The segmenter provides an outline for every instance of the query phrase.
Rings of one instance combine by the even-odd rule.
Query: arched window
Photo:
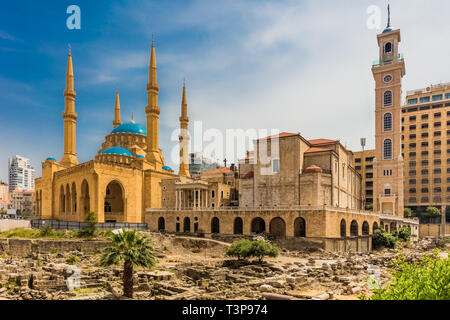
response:
[[[161,216],[158,220],[158,231],[164,231],[165,229],[165,219],[162,217]]]
[[[369,226],[368,222],[364,221],[362,227],[362,235],[369,235],[370,231],[369,230]]]
[[[392,159],[393,155],[392,150],[392,140],[390,139],[385,139],[383,143],[383,158],[384,160],[388,160]]]
[[[342,237],[346,237],[346,221],[343,219],[342,218],[340,225],[340,236]]]
[[[373,224],[373,231],[374,233],[376,229],[377,230],[379,227],[378,228],[378,224],[379,223],[375,222]]]
[[[383,117],[383,131],[391,131],[393,130],[392,125],[392,114],[390,113],[385,113]]]
[[[389,42],[388,41],[385,45],[385,53],[391,53],[392,51],[392,44]]]
[[[218,218],[216,217],[214,217],[211,222],[211,233],[215,233],[216,234],[220,233],[220,222]]]
[[[392,106],[393,96],[392,91],[385,91],[384,94],[383,105],[386,106]]]
[[[358,224],[354,219],[351,223],[350,228],[350,236],[355,237],[353,236],[358,236]]]
[[[234,220],[234,234],[243,234],[243,222],[242,218],[238,217]]]

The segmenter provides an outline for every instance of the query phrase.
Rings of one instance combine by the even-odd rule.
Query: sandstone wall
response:
[[[54,251],[62,253],[63,252],[79,251],[84,252],[93,252],[100,251],[110,243],[106,241],[87,241],[65,240],[22,239],[0,239],[0,254],[4,254],[8,253],[14,256],[25,256],[34,252],[47,253]]]
[[[419,227],[419,237],[421,238],[429,236],[434,237],[440,237],[441,235],[441,225],[439,224],[420,224]],[[450,225],[448,222],[446,225],[446,230],[445,234],[448,235],[450,234]]]

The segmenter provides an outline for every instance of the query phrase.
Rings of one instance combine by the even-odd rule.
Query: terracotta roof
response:
[[[305,169],[305,173],[323,173],[323,169],[315,165],[312,165]]]
[[[299,134],[295,133],[291,133],[283,132],[281,133],[276,135],[270,136],[263,138],[257,139],[260,140],[266,140],[276,138],[280,138],[293,136],[297,136]]]
[[[327,148],[312,147],[310,148],[306,151],[304,152],[307,153],[311,153],[318,152],[329,151],[333,149]]]
[[[205,172],[201,173],[200,175],[211,174],[228,173],[234,172],[229,168],[227,167],[224,167],[215,169]]]
[[[336,142],[339,140],[334,140],[326,139],[320,138],[322,139],[317,139],[309,140],[307,141],[313,145],[315,144],[332,143]]]

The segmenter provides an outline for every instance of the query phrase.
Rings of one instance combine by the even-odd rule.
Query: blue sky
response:
[[[182,80],[186,77],[190,120],[203,120],[203,127],[224,130],[228,128],[276,128],[282,131],[300,132],[307,138],[338,138],[352,150],[359,151],[359,137],[367,137],[369,148],[374,144],[374,102],[371,64],[377,57],[376,30],[367,28],[367,8],[375,4],[382,8],[382,27],[386,20],[386,1],[346,0],[301,0],[169,1],[132,0],[114,1],[27,1],[1,1],[0,8],[0,179],[7,180],[7,158],[16,154],[30,158],[40,177],[41,161],[50,156],[60,159],[63,152],[63,120],[65,75],[68,43],[72,46],[75,77],[77,124],[77,152],[80,163],[93,159],[106,135],[112,130],[115,89],[119,88],[123,121],[128,121],[133,111],[135,121],[145,125],[146,88],[151,37],[155,34],[160,95],[160,145],[170,165],[170,151],[177,142],[171,141],[172,130],[178,127]],[[392,0],[392,24],[402,31],[401,51],[405,54],[407,72],[404,82],[404,91],[450,81],[449,0]],[[73,3],[81,7],[81,30],[68,30],[66,26],[66,8]]]

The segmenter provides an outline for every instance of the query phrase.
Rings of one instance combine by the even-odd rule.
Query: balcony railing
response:
[[[402,54],[397,54],[399,55],[388,58],[373,61],[373,66],[378,66],[388,64],[393,62],[396,61],[400,60],[404,58],[404,55]]]

